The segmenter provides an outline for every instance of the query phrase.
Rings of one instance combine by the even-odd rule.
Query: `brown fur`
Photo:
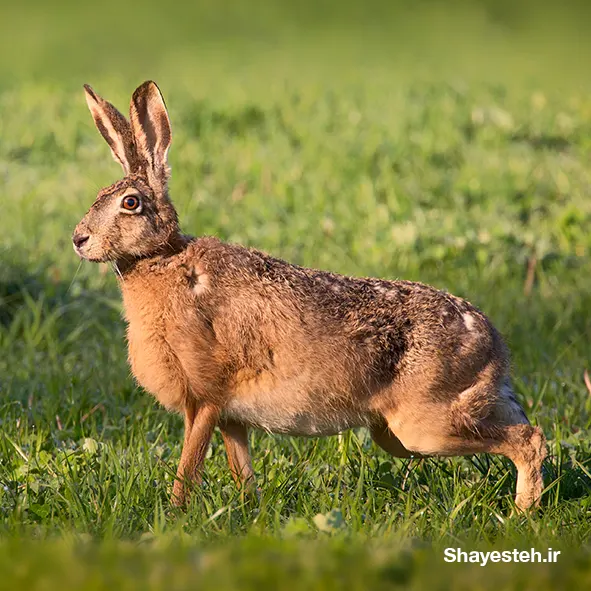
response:
[[[541,465],[546,452],[541,429],[530,426],[510,387],[508,355],[502,339],[486,317],[468,302],[421,283],[354,278],[295,266],[260,252],[206,237],[196,239],[183,236],[167,192],[168,169],[166,158],[171,136],[165,105],[155,83],[147,82],[134,92],[131,107],[131,123],[122,128],[121,114],[87,87],[88,101],[98,127],[128,175],[102,192],[75,231],[76,252],[86,259],[113,262],[119,275],[128,329],[129,359],[135,378],[165,406],[185,415],[185,442],[173,495],[177,503],[185,502],[186,484],[197,478],[215,424],[221,428],[233,477],[242,482],[254,480],[246,438],[248,427],[295,435],[330,435],[352,427],[368,426],[376,443],[394,456],[455,455],[489,452],[508,456],[518,468],[517,507],[524,509],[538,503],[542,492]],[[142,200],[137,213],[123,210],[121,200],[131,194]]]

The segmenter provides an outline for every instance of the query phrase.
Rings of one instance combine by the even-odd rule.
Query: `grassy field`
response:
[[[0,39],[0,281],[0,589],[182,589],[189,588],[382,589],[395,588],[516,589],[585,588],[591,586],[591,394],[582,377],[590,366],[591,302],[591,97],[585,79],[591,43],[583,38],[586,20],[571,12],[511,10],[509,3],[479,3],[421,4],[414,10],[385,2],[366,12],[347,2],[339,11],[328,2],[289,9],[286,4],[257,1],[247,10],[237,3],[200,2],[185,11],[148,2],[138,7],[117,6],[62,2],[50,14],[41,3],[3,5]],[[117,284],[109,267],[79,263],[70,245],[71,231],[93,201],[96,191],[121,175],[86,108],[81,86],[85,81],[125,111],[132,90],[147,77],[157,79],[167,99],[173,127],[171,192],[186,233],[213,235],[264,250],[296,263],[348,274],[422,280],[469,299],[490,316],[511,345],[517,394],[533,422],[542,426],[550,442],[543,507],[535,515],[509,518],[516,475],[509,463],[493,457],[413,461],[393,460],[373,445],[364,430],[318,441],[250,434],[261,499],[257,502],[242,500],[232,484],[219,434],[214,437],[203,483],[186,514],[172,510],[167,503],[182,442],[182,419],[168,414],[134,384],[128,369]],[[443,561],[446,546],[466,550],[561,549],[557,564],[454,565]]]

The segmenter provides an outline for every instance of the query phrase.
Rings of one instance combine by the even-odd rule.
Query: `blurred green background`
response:
[[[290,80],[315,73],[336,83],[356,71],[366,78],[376,70],[414,77],[421,74],[445,80],[470,76],[487,82],[541,79],[552,85],[567,82],[585,83],[591,46],[588,34],[590,8],[585,0],[561,2],[526,0],[440,0],[344,2],[301,0],[293,3],[270,0],[202,0],[195,2],[119,2],[110,0],[100,3],[55,1],[50,8],[43,2],[30,1],[19,3],[2,3],[2,81],[41,79],[61,84],[90,76],[105,76],[127,80],[131,77],[157,77],[165,86],[174,82],[194,89],[204,83],[228,84],[230,72]]]
[[[591,393],[582,378],[590,357],[591,88],[589,75],[591,10],[587,2],[480,1],[368,2],[299,1],[92,2],[1,2],[0,13],[0,589],[180,589],[197,587],[318,588],[514,589],[587,588],[591,582],[590,532],[591,502]],[[214,437],[204,481],[186,515],[171,510],[167,502],[182,439],[182,424],[135,386],[128,370],[117,283],[108,266],[81,264],[71,249],[70,234],[101,188],[121,176],[88,113],[81,87],[86,82],[125,112],[133,89],[148,77],[159,83],[169,107],[173,128],[171,193],[186,233],[209,234],[264,250],[299,264],[350,274],[422,280],[467,298],[490,315],[512,348],[516,392],[532,421],[542,426],[550,442],[543,507],[535,516],[509,518],[516,476],[511,465],[495,457],[409,461],[393,460],[374,447],[363,430],[319,441],[250,434],[261,500],[243,500],[231,482],[219,434]],[[459,566],[443,562],[444,547],[468,549],[562,548],[558,564]]]

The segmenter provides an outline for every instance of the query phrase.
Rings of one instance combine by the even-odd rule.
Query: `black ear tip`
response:
[[[90,85],[86,84],[83,85],[85,92],[89,95],[94,99],[97,100],[97,96],[96,94]]]
[[[136,93],[142,93],[153,92],[154,90],[158,93],[161,94],[158,85],[152,80],[147,80],[141,84],[136,90]]]
[[[157,100],[164,102],[162,94],[159,88],[155,82],[151,80],[147,80],[138,87],[137,87],[132,96],[132,103],[137,105],[146,101]]]

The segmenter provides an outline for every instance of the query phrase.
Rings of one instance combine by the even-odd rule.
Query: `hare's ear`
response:
[[[130,112],[131,127],[135,144],[139,155],[159,178],[164,180],[168,179],[169,171],[167,160],[167,156],[171,141],[171,127],[163,97],[157,85],[151,81],[147,81],[136,89],[131,99]]]
[[[126,175],[137,170],[137,160],[130,124],[126,119],[114,106],[97,95],[89,85],[84,85],[85,94],[87,103],[96,125],[100,133],[109,145],[114,159],[121,164]]]

